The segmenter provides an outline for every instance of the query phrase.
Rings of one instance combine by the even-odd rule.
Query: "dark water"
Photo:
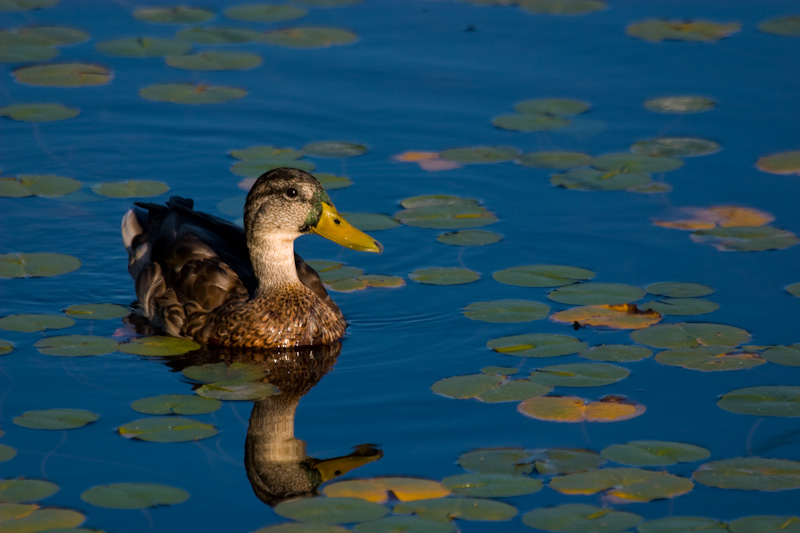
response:
[[[451,1],[369,1],[343,9],[316,9],[295,24],[346,27],[360,36],[356,44],[304,51],[252,43],[229,48],[259,53],[265,64],[246,72],[196,72],[172,70],[159,59],[110,58],[93,50],[98,41],[141,35],[171,37],[180,26],[145,24],[129,16],[138,3],[73,1],[42,11],[0,14],[2,28],[39,24],[73,26],[91,33],[90,42],[62,48],[60,59],[105,64],[115,72],[110,85],[72,89],[37,87],[13,82],[13,65],[3,64],[0,103],[57,102],[82,109],[79,118],[37,125],[3,119],[0,123],[0,165],[3,175],[55,173],[82,180],[86,198],[93,183],[147,178],[168,183],[171,193],[194,198],[198,207],[218,215],[217,201],[241,195],[227,151],[257,145],[300,147],[317,140],[348,140],[369,145],[367,155],[345,159],[314,159],[318,171],[347,175],[355,185],[330,194],[340,210],[394,214],[402,198],[426,194],[449,194],[478,199],[500,219],[487,229],[504,235],[498,244],[468,249],[436,243],[437,230],[407,227],[374,233],[386,249],[380,257],[352,252],[313,236],[299,240],[296,249],[307,259],[339,260],[373,273],[405,277],[416,268],[462,265],[483,274],[475,284],[438,287],[408,282],[405,287],[332,294],[351,323],[336,365],[299,401],[294,430],[313,458],[341,456],[360,443],[380,444],[385,457],[347,474],[349,478],[400,475],[436,479],[464,472],[455,461],[465,451],[485,447],[602,449],[611,444],[646,439],[688,442],[709,448],[713,460],[751,455],[800,461],[796,418],[763,418],[729,413],[714,405],[720,395],[743,386],[799,384],[800,369],[768,363],[747,371],[706,373],[658,364],[654,359],[625,364],[632,376],[614,385],[576,391],[579,396],[627,395],[648,407],[643,417],[610,424],[563,424],[533,420],[516,413],[516,403],[491,404],[440,397],[429,391],[434,381],[493,365],[520,367],[522,376],[540,365],[585,361],[576,355],[543,361],[498,354],[485,347],[488,339],[523,333],[573,334],[591,345],[630,342],[628,332],[573,329],[547,321],[497,325],[467,320],[459,310],[473,301],[520,297],[545,302],[547,290],[503,285],[491,280],[492,271],[535,262],[582,266],[598,273],[594,281],[644,285],[660,281],[688,281],[714,286],[718,312],[688,319],[746,328],[756,345],[796,344],[800,303],[782,288],[799,280],[800,247],[757,253],[722,252],[690,241],[686,233],[653,226],[651,220],[674,206],[744,205],[773,213],[775,226],[800,233],[798,177],[763,174],[752,165],[762,155],[796,149],[800,131],[800,79],[796,67],[800,40],[759,33],[754,26],[763,19],[792,13],[796,2],[614,2],[611,9],[582,17],[532,16],[512,7],[487,8]],[[17,457],[0,465],[2,476],[53,480],[61,490],[41,503],[80,510],[88,517],[84,527],[113,531],[249,531],[284,520],[254,496],[242,462],[251,402],[226,402],[219,412],[193,417],[218,426],[219,436],[193,443],[161,444],[122,439],[115,428],[142,416],[129,408],[132,400],[162,394],[191,394],[191,386],[164,363],[119,353],[96,357],[65,358],[42,355],[32,346],[41,333],[0,332],[16,349],[0,359],[0,442],[17,449]],[[96,201],[0,198],[0,253],[47,251],[74,255],[84,263],[78,271],[59,277],[0,280],[0,315],[60,312],[72,304],[106,302],[127,305],[135,298],[119,233],[119,220],[132,200],[95,197]],[[571,191],[550,186],[549,171],[502,163],[432,173],[390,157],[409,150],[437,151],[457,146],[504,145],[526,152],[559,149],[599,154],[626,151],[634,141],[665,135],[709,138],[724,146],[719,154],[687,159],[685,167],[662,176],[674,189],[664,194]],[[612,505],[652,519],[670,516],[704,516],[725,521],[752,515],[797,513],[797,490],[774,493],[715,489],[698,484],[690,494],[646,504]],[[517,100],[551,97],[582,99],[593,106],[568,129],[520,134],[491,127],[491,118],[509,113]],[[89,487],[120,482],[150,482],[182,487],[192,494],[187,503],[143,511],[106,510],[83,503],[79,495]],[[628,23],[656,17],[741,21],[743,31],[716,43],[650,43],[625,36]],[[247,89],[247,98],[215,106],[184,106],[143,100],[137,93],[142,86],[177,81],[230,85]],[[102,415],[97,422],[76,431],[48,431],[19,428],[10,421],[24,411],[60,407],[87,409]],[[656,114],[642,108],[648,98],[686,94],[708,96],[718,102],[714,111],[689,115]],[[533,495],[502,499],[523,511],[566,503],[605,504],[602,496],[566,496],[547,488]],[[120,320],[83,322],[45,336],[76,333],[109,336],[127,331]],[[508,523],[458,522],[463,531],[528,531],[518,517]],[[262,28],[266,25],[230,22],[220,17],[206,25]],[[670,467],[669,472],[689,477],[699,462]],[[229,3],[209,0],[203,4],[219,12]]]

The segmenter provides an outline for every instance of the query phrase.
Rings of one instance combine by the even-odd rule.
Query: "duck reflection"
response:
[[[320,484],[382,457],[382,451],[372,444],[362,444],[355,447],[353,452],[347,455],[325,459],[312,458],[307,455],[305,442],[294,436],[294,422],[299,401],[332,367],[341,352],[341,344],[292,348],[279,351],[256,351],[204,349],[189,353],[184,357],[167,361],[167,365],[179,371],[189,366],[221,362],[230,365],[236,362],[259,366],[265,373],[264,381],[280,388],[279,393],[254,402],[246,437],[244,462],[248,478],[257,497],[271,506],[287,499],[315,495]]]

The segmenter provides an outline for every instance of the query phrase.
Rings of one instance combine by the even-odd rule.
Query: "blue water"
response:
[[[371,151],[353,159],[314,159],[318,171],[347,175],[355,185],[330,193],[340,211],[395,214],[402,198],[426,194],[452,194],[478,199],[500,218],[490,229],[505,237],[495,245],[471,249],[436,243],[437,230],[403,227],[374,233],[386,250],[381,256],[358,254],[312,236],[299,239],[296,250],[307,259],[340,260],[371,273],[406,277],[412,270],[433,266],[466,266],[483,274],[477,283],[445,287],[420,285],[332,294],[351,324],[336,366],[299,403],[294,430],[313,458],[345,455],[358,443],[379,443],[385,457],[348,474],[345,478],[403,475],[438,479],[463,472],[455,460],[464,452],[481,447],[584,448],[599,451],[607,445],[645,439],[689,442],[711,449],[711,460],[751,455],[800,460],[797,419],[740,416],[715,407],[719,395],[743,386],[799,384],[800,369],[770,363],[745,371],[705,373],[661,365],[652,359],[625,364],[632,376],[614,385],[576,391],[579,396],[627,395],[648,407],[641,418],[610,424],[563,424],[535,421],[516,413],[516,403],[490,404],[434,396],[429,385],[444,377],[473,373],[488,365],[519,366],[521,377],[539,365],[584,361],[576,355],[536,361],[495,353],[484,346],[489,339],[521,333],[573,334],[592,345],[630,342],[627,333],[570,328],[547,321],[513,324],[474,323],[459,312],[473,301],[508,298],[546,301],[546,290],[501,285],[490,274],[511,266],[538,263],[579,265],[599,273],[594,281],[645,285],[659,281],[687,281],[712,285],[719,311],[692,319],[744,327],[757,345],[797,344],[800,303],[782,288],[799,280],[800,246],[773,252],[733,253],[693,243],[686,233],[654,226],[650,221],[674,207],[739,204],[773,213],[777,226],[800,234],[798,177],[765,174],[752,166],[762,155],[796,149],[800,131],[800,81],[794,60],[800,53],[800,40],[763,34],[754,29],[759,20],[796,12],[797,2],[614,1],[612,9],[582,17],[532,16],[512,7],[485,8],[454,1],[372,0],[342,9],[314,8],[305,20],[284,24],[346,27],[360,36],[354,45],[302,51],[257,44],[226,47],[261,54],[265,65],[247,72],[188,72],[170,68],[160,59],[111,58],[94,51],[95,43],[118,37],[171,36],[181,27],[141,23],[129,15],[139,2],[78,1],[30,13],[0,13],[0,26],[66,25],[90,32],[90,42],[61,48],[59,60],[104,64],[115,72],[110,85],[71,89],[36,87],[13,82],[11,65],[1,65],[0,104],[54,101],[82,109],[76,119],[37,125],[0,120],[0,167],[3,175],[56,173],[82,180],[86,199],[92,184],[130,179],[163,180],[173,194],[195,198],[197,208],[219,215],[217,201],[240,195],[228,150],[266,144],[298,148],[317,140],[344,140],[365,143]],[[191,394],[191,385],[160,362],[120,353],[97,357],[65,358],[42,355],[32,346],[41,334],[0,331],[17,348],[0,360],[0,441],[19,453],[0,467],[0,477],[49,479],[62,488],[41,504],[78,509],[88,517],[84,527],[113,531],[251,531],[283,520],[254,496],[243,467],[243,448],[252,403],[227,401],[219,412],[193,417],[217,425],[219,436],[194,443],[161,444],[124,440],[114,428],[142,416],[128,407],[133,400],[158,394]],[[58,277],[0,280],[0,314],[59,313],[70,304],[104,302],[127,305],[135,298],[118,222],[132,200],[94,197],[95,201],[0,197],[0,253],[48,251],[72,254],[84,262],[80,270]],[[716,155],[686,159],[686,166],[662,177],[674,190],[662,195],[570,191],[550,186],[548,171],[504,163],[431,173],[390,157],[409,150],[437,151],[457,146],[504,145],[526,152],[559,149],[599,154],[627,151],[632,142],[664,135],[704,137],[724,146]],[[652,518],[701,515],[725,521],[752,515],[797,513],[797,491],[770,493],[697,487],[674,500],[612,506]],[[581,99],[593,107],[569,128],[543,133],[517,133],[493,128],[491,118],[509,113],[517,100],[552,97]],[[95,485],[138,481],[180,486],[192,494],[187,503],[142,511],[104,510],[80,501],[80,493]],[[625,36],[626,24],[655,17],[741,21],[743,31],[716,43],[649,43]],[[185,106],[147,101],[138,96],[139,87],[177,80],[244,87],[246,98],[214,106]],[[98,422],[74,431],[44,431],[16,427],[10,420],[26,410],[77,407],[102,414]],[[709,96],[718,103],[713,111],[685,116],[658,114],[642,108],[648,98],[685,94]],[[565,503],[605,504],[602,496],[565,496],[547,488],[535,495],[502,499],[524,511]],[[125,329],[121,320],[83,322],[45,336],[75,333],[111,336]],[[459,521],[462,531],[529,531],[518,518],[501,524]],[[206,25],[265,29],[265,25],[230,22],[220,17]],[[670,467],[669,472],[689,477],[699,462]],[[202,3],[218,12],[231,3],[211,0]]]

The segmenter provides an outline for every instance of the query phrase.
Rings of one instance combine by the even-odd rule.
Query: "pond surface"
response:
[[[382,255],[356,253],[315,237],[302,237],[295,246],[304,259],[342,262],[371,274],[403,278],[403,287],[330,292],[351,323],[341,346],[266,360],[258,355],[197,353],[165,358],[131,355],[112,346],[104,356],[49,356],[34,345],[43,338],[85,334],[127,343],[139,335],[126,318],[78,319],[63,329],[24,332],[4,324],[0,339],[14,346],[0,361],[0,479],[50,480],[60,489],[49,497],[4,497],[0,499],[76,511],[86,516],[82,527],[105,531],[251,531],[287,521],[273,507],[293,492],[292,476],[306,476],[302,494],[340,470],[340,480],[400,476],[439,480],[480,468],[459,457],[476,449],[513,448],[516,459],[483,469],[541,480],[545,485],[491,498],[504,503],[496,522],[457,518],[452,524],[462,531],[596,530],[599,511],[589,511],[591,525],[547,526],[533,510],[579,503],[639,515],[602,531],[635,531],[637,522],[672,517],[703,517],[727,523],[757,515],[775,515],[786,531],[798,528],[800,360],[797,348],[767,354],[767,347],[800,344],[800,299],[785,289],[800,280],[797,159],[786,174],[766,173],[754,165],[765,156],[799,149],[800,38],[759,31],[761,21],[797,14],[797,2],[615,1],[609,8],[574,16],[537,14],[517,6],[480,6],[478,2],[365,0],[331,8],[308,4],[306,17],[284,22],[248,22],[224,17],[232,2],[204,1],[213,18],[190,25],[140,21],[131,14],[145,3],[78,0],[29,11],[9,11],[20,2],[0,2],[1,29],[64,26],[88,33],[75,44],[27,46],[59,50],[49,62],[99,65],[111,73],[98,84],[67,88],[20,81],[20,68],[47,63],[37,59],[11,61],[20,50],[5,45],[0,105],[58,103],[81,112],[71,119],[37,122],[0,118],[1,178],[54,174],[80,181],[80,190],[62,196],[24,195],[7,179],[0,190],[0,254],[59,253],[80,259],[80,268],[57,276],[0,278],[0,318],[27,313],[63,316],[71,305],[107,303],[128,308],[135,296],[118,227],[132,201],[164,201],[172,195],[194,198],[197,209],[238,221],[249,176],[233,173],[231,151],[257,146],[300,149],[321,140],[354,143],[368,148],[361,156],[318,157],[311,148],[300,160],[353,183],[330,193],[340,212],[397,215],[403,198],[442,194],[475,200],[498,220],[479,228],[503,238],[482,246],[444,245],[436,236],[492,221],[472,203],[447,221],[370,231],[386,248]],[[688,282],[711,287],[706,315],[664,315],[660,324],[709,323],[740,328],[751,335],[727,342],[716,325],[708,339],[690,328],[686,345],[724,345],[690,369],[651,355],[674,347],[627,329],[597,328],[543,318],[513,322],[469,319],[461,311],[474,302],[516,299],[546,304],[551,315],[586,302],[563,303],[547,297],[554,288],[501,284],[492,274],[511,267],[545,264],[579,267],[595,273],[591,281],[644,288],[658,282]],[[433,384],[454,376],[516,372],[510,379],[526,379],[537,367],[588,362],[587,347],[619,344],[647,348],[643,360],[604,362],[630,372],[623,380],[588,388],[558,382],[548,397],[573,396],[593,402],[610,395],[635,404],[632,416],[604,423],[543,420],[518,412],[521,397],[504,403],[452,398],[432,391]],[[120,436],[121,426],[148,416],[131,408],[133,401],[160,395],[191,395],[201,384],[179,372],[189,366],[212,362],[256,364],[282,392],[259,401],[226,401],[213,413],[184,416],[216,427],[216,435],[185,442],[149,442]],[[263,63],[247,70],[202,71],[173,68],[160,57],[136,58],[105,54],[96,45],[121,38],[174,38],[180,30],[209,27],[239,28],[259,32],[298,27],[346,28],[331,46],[295,47],[299,32],[284,32],[290,43],[191,44],[192,53],[216,50],[256,53]],[[605,189],[612,178],[653,180],[644,190],[579,190],[550,183],[569,170],[518,164],[522,154],[562,150],[591,157],[629,152],[633,143],[665,137],[698,138],[720,145],[705,156],[682,156],[680,169],[648,171],[648,158],[589,173],[593,189]],[[672,465],[609,461],[590,467],[564,466],[564,474],[536,473],[556,449],[583,449],[592,457],[612,445],[645,440],[689,444],[709,450]],[[600,488],[564,489],[566,473],[600,467],[667,472],[678,490],[636,503],[622,473]],[[155,483],[186,490],[189,500],[138,511],[93,505],[85,490],[118,483]],[[736,206],[781,234],[762,251],[718,250],[700,228],[749,225],[717,206]],[[226,103],[194,105],[156,101],[140,96],[139,89],[165,83],[229,87],[247,91]],[[673,33],[694,36],[690,20],[732,25],[706,42],[652,41],[625,34],[630,25],[655,18],[677,21]],[[526,113],[555,128],[520,132],[492,125],[522,101],[561,99],[586,103],[586,111]],[[64,408],[87,410],[100,418],[77,429],[30,429],[14,421],[27,411]],[[548,358],[513,355],[536,344],[528,337],[492,351],[487,341],[522,334],[566,335],[586,344]],[[435,267],[460,267],[481,275],[471,283],[439,285],[414,281],[413,271]],[[749,415],[716,406],[722,396],[740,388],[780,386],[781,399],[762,405],[777,389],[762,390],[742,402]],[[738,488],[731,470],[705,476],[724,460],[752,457],[784,461],[736,465],[752,474],[756,485]],[[500,162],[471,163],[445,149],[503,146],[514,150]],[[134,190],[111,198],[100,184],[146,179],[167,185],[154,196]],[[704,109],[683,113],[684,100],[667,100],[668,112],[645,108],[646,100],[687,96]],[[655,295],[635,295],[596,303],[653,302]],[[748,528],[734,531],[778,531],[761,524]],[[79,519],[49,527],[77,527]]]

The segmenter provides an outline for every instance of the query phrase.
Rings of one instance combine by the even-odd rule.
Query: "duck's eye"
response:
[[[293,198],[299,195],[297,189],[293,188],[290,187],[285,190],[285,196],[289,198]]]

